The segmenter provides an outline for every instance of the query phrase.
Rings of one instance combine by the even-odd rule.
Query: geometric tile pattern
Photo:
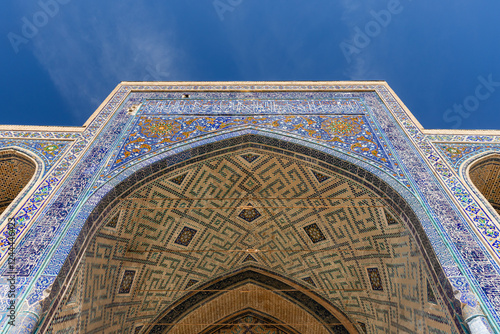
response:
[[[453,332],[453,321],[439,298],[433,309],[424,308],[427,297],[427,266],[416,243],[403,223],[387,229],[383,211],[376,207],[384,200],[364,186],[344,176],[308,161],[254,148],[250,148],[215,156],[180,167],[132,191],[102,220],[103,224],[120,210],[120,227],[115,230],[101,228],[91,241],[77,276],[83,277],[79,289],[81,311],[73,318],[63,322],[60,314],[70,314],[69,305],[60,305],[51,326],[53,331],[78,325],[80,332],[98,331],[111,332],[119,329],[112,323],[119,323],[122,331],[133,331],[135,327],[151,321],[162,311],[184,296],[186,287],[194,280],[200,285],[251,265],[275,273],[297,282],[306,282],[320,296],[341,309],[356,323],[360,321],[366,324],[367,332],[388,331],[395,324],[416,333],[422,325],[437,332]],[[119,276],[123,266],[136,272],[134,286],[138,287],[134,294],[119,294],[123,279]],[[257,207],[264,218],[247,225],[239,216],[243,206]],[[240,189],[248,174],[252,174],[258,184],[249,205],[249,194]],[[374,285],[375,273],[367,277],[367,268],[387,272],[383,289],[379,274],[379,286]],[[156,207],[169,209],[141,210],[135,199],[151,199]],[[259,163],[243,164],[240,156],[247,153],[259,154]],[[319,183],[311,177],[311,168],[330,178],[329,182]],[[363,197],[363,203],[346,206],[340,197]],[[173,176],[188,174],[180,187],[170,181]],[[206,198],[198,196],[208,191],[221,195]],[[182,239],[183,248],[177,251],[174,244]],[[399,312],[401,302],[409,312]],[[329,228],[319,230],[318,221]],[[128,249],[140,249],[144,252],[127,252]],[[253,249],[258,255],[243,251]],[[186,231],[186,238],[179,238]]]
[[[184,246],[188,246],[197,232],[196,230],[188,227],[184,227],[179,234],[174,243]]]
[[[316,243],[327,239],[316,223],[314,223],[304,227],[304,229],[307,234],[313,243]]]
[[[382,281],[378,268],[367,268],[367,270],[369,277],[372,289],[373,290],[378,291],[382,291],[383,289]]]

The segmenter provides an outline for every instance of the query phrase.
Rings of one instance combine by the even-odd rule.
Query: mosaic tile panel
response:
[[[378,268],[367,268],[367,273],[368,271],[369,278],[371,285],[372,290],[377,291],[383,291],[383,286],[381,277]]]
[[[52,141],[30,140],[6,139],[0,139],[0,149],[4,147],[18,147],[26,149],[34,153],[43,160],[46,166],[45,171],[48,171],[60,157],[61,157],[72,142],[70,141]]]
[[[339,147],[351,153],[358,154],[363,157],[377,162],[386,168],[393,169],[383,145],[380,143],[380,139],[376,137],[368,119],[364,116],[345,116],[341,115],[335,116],[324,115],[301,117],[281,115],[277,116],[256,116],[199,116],[195,117],[181,116],[165,116],[161,117],[143,116],[138,118],[129,136],[116,155],[116,159],[112,168],[117,168],[133,160],[176,143],[212,133],[245,127],[256,127],[296,134],[303,137],[319,141],[331,146]]]
[[[130,293],[136,272],[135,270],[125,270],[123,274],[123,275],[118,293],[119,294],[126,294]]]
[[[325,236],[319,227],[316,223],[314,223],[304,227],[304,229],[308,236],[310,238],[313,243],[315,243],[326,240]]]
[[[435,144],[435,145],[447,160],[450,165],[457,171],[462,163],[467,159],[482,152],[489,151],[495,151],[500,153],[500,145],[486,145],[488,144],[479,145],[459,143],[455,144],[441,143]]]
[[[247,204],[246,208],[241,211],[238,216],[239,217],[250,223],[252,222],[261,216],[260,212],[250,204]]]
[[[184,246],[188,246],[191,242],[197,232],[197,230],[188,227],[184,227],[179,234],[175,240],[174,243]]]

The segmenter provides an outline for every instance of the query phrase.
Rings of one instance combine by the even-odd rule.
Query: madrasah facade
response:
[[[206,334],[243,333],[299,334],[304,333],[500,333],[500,131],[425,130],[384,81],[359,82],[121,82],[82,127],[0,126],[0,269],[0,333],[202,333]]]

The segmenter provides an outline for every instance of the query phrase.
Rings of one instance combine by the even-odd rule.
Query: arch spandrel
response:
[[[96,209],[101,215],[94,222],[100,228],[89,243],[79,273],[65,284],[69,287],[57,312],[49,316],[51,328],[67,327],[77,320],[64,321],[70,313],[74,314],[74,304],[64,302],[81,293],[80,314],[90,314],[93,321],[83,322],[81,331],[96,329],[118,313],[134,314],[137,318],[153,320],[168,307],[216,277],[225,277],[235,270],[253,266],[279,273],[302,286],[322,300],[345,313],[348,320],[356,328],[375,326],[385,328],[394,324],[416,333],[422,324],[446,332],[460,332],[455,306],[446,292],[450,290],[449,283],[437,280],[442,276],[431,249],[424,250],[426,237],[414,237],[418,222],[408,205],[382,181],[365,171],[340,167],[292,151],[280,150],[261,144],[248,143],[232,147],[226,151],[213,151],[174,166],[157,168],[151,165],[147,173],[140,171],[113,191],[114,197],[105,199]],[[427,288],[431,288],[437,303],[429,301]],[[78,284],[81,292],[69,288]],[[162,291],[149,293],[145,289]]]

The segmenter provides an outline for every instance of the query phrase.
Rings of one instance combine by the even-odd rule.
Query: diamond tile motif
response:
[[[379,291],[383,291],[382,281],[380,276],[378,268],[367,268],[368,273],[370,281],[372,288],[372,290]]]
[[[304,229],[307,234],[313,243],[316,243],[321,241],[326,240],[326,238],[316,223],[314,223],[304,227]]]
[[[253,208],[251,204],[248,204],[246,208],[240,212],[239,217],[247,221],[247,222],[251,222],[260,217],[261,215],[259,211],[257,209]]]
[[[330,177],[313,170],[311,170],[313,174],[319,183],[321,183],[329,179]]]
[[[247,262],[251,261],[252,262],[258,262],[252,255],[248,254],[244,259],[242,262],[244,263]]]
[[[121,294],[126,294],[130,293],[136,271],[134,270],[125,270],[122,279],[118,293]]]
[[[253,153],[250,153],[246,154],[240,156],[248,162],[248,163],[252,163],[254,161],[258,158],[260,157],[260,155],[252,154]]]
[[[191,287],[200,281],[192,279],[191,279],[190,279],[187,284],[186,286],[186,290],[187,289]]]
[[[115,228],[116,228],[118,221],[119,217],[119,213],[115,214],[117,215],[114,215],[106,225],[106,227]]]
[[[185,173],[174,177],[168,180],[171,182],[177,185],[181,185],[186,177],[187,175],[187,173]]]
[[[431,287],[427,279],[427,298],[428,302],[435,304],[437,304],[437,300]]]
[[[144,326],[139,326],[135,328],[134,334],[136,334],[140,332],[140,331],[143,327]]]
[[[188,246],[189,244],[192,240],[194,236],[197,232],[196,230],[188,227],[184,227],[174,242],[174,243],[185,246]]]
[[[303,281],[307,282],[309,284],[315,287],[317,287],[315,283],[311,277],[305,277],[304,279],[303,277]]]
[[[358,322],[359,325],[363,332],[361,333],[367,333],[366,324],[361,322]]]
[[[386,216],[386,220],[388,225],[397,225],[398,223],[396,219],[386,210],[384,210],[385,216]]]

